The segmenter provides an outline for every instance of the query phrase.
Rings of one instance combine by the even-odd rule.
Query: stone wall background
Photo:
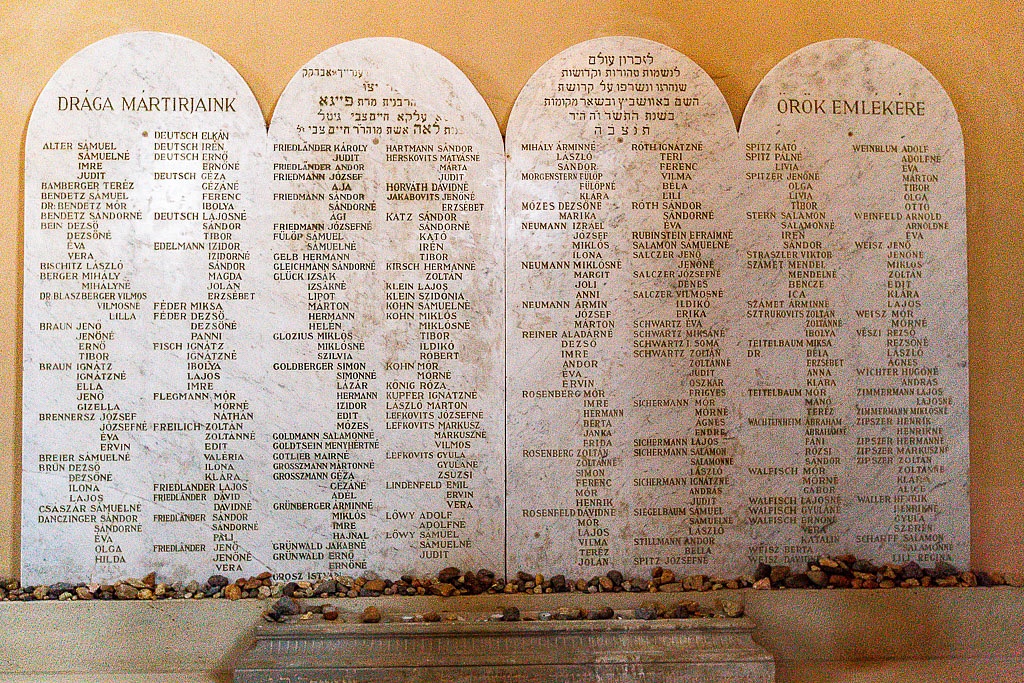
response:
[[[24,138],[31,107],[47,79],[72,54],[107,35],[136,30],[166,31],[193,38],[222,55],[248,81],[268,118],[288,79],[311,57],[336,43],[367,36],[398,36],[424,44],[448,57],[467,74],[493,111],[503,130],[516,95],[535,70],[560,50],[587,39],[611,35],[632,35],[658,41],[685,53],[709,73],[725,95],[737,122],[755,85],[781,58],[810,43],[836,37],[863,37],[887,43],[911,55],[929,69],[948,92],[958,110],[966,144],[971,350],[972,553],[975,568],[1012,572],[1024,562],[1024,508],[1018,504],[1024,489],[1021,422],[1024,349],[1024,292],[1017,274],[1024,250],[1024,94],[1024,9],[1017,2],[948,0],[833,2],[826,9],[811,0],[732,0],[713,4],[661,1],[610,1],[440,0],[300,2],[283,0],[221,2],[198,0],[180,6],[148,0],[109,0],[98,2],[5,0],[0,6],[0,240],[0,575],[16,574],[19,563],[22,229]]]

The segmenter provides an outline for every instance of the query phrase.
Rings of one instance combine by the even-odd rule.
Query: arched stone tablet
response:
[[[276,416],[266,486],[274,492],[273,571],[290,573],[433,572],[448,566],[501,568],[503,548],[503,245],[504,157],[501,136],[491,112],[464,74],[438,53],[405,40],[378,38],[348,42],[321,53],[302,68],[284,91],[271,123],[269,186],[273,266],[264,285],[275,292],[262,365],[283,409]]]
[[[730,291],[736,288],[731,255],[735,227],[727,220],[736,134],[730,110],[711,78],[688,58],[658,42],[615,36],[581,43],[552,58],[533,76],[516,101],[508,126],[508,249],[507,272],[509,568],[571,573],[617,569],[643,575],[656,564],[689,574],[720,566],[736,551],[735,470],[729,428],[734,412],[729,384],[734,349],[730,348]]]
[[[968,449],[967,286],[963,141],[955,110],[943,89],[922,65],[897,49],[866,40],[841,39],[814,44],[787,58],[767,75],[750,100],[741,126],[745,186],[743,230],[759,236],[747,253],[746,304],[751,323],[744,344],[757,351],[745,358],[744,381],[759,393],[738,436],[758,468],[747,481],[748,520],[753,556],[774,563],[797,564],[825,553],[848,552],[874,560],[931,564],[942,559],[965,568],[969,562]]]
[[[254,250],[254,173],[265,136],[260,108],[241,77],[213,51],[188,39],[158,33],[131,33],[103,40],[74,55],[50,80],[35,105],[26,138],[22,542],[22,580],[26,583],[61,581],[106,581],[156,571],[163,579],[205,578],[222,563],[247,569],[259,566],[244,533],[224,530],[250,506],[253,383],[236,359],[263,296],[251,286],[247,267]]]

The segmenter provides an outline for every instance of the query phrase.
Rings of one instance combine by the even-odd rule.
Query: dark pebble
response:
[[[811,581],[807,574],[801,573],[795,573],[797,574],[792,574],[785,578],[784,582],[787,587],[800,589],[809,587],[811,585]]]
[[[649,606],[642,606],[634,610],[634,614],[635,618],[643,620],[653,620],[658,618],[658,611],[655,607]]]
[[[207,580],[207,585],[214,587],[222,588],[226,586],[230,583],[229,579],[224,576],[220,575],[211,575]]]
[[[851,565],[851,571],[870,574],[876,574],[879,568],[870,561],[866,560],[858,560]]]
[[[324,620],[329,621],[334,621],[338,619],[339,613],[336,607],[330,605],[326,605],[321,609],[322,615]]]
[[[923,569],[915,562],[912,561],[903,566],[902,571],[902,577],[905,579],[920,579],[925,575]]]
[[[292,616],[302,614],[303,610],[300,604],[294,599],[288,596],[283,596],[273,606],[272,611],[284,616]]]
[[[514,606],[502,608],[502,621],[511,622],[515,622],[520,621],[521,616],[518,608]]]
[[[423,615],[423,622],[434,623],[441,621],[441,615],[436,612],[428,612]]]
[[[282,591],[282,595],[289,598],[293,597],[295,593],[299,590],[299,585],[295,582],[288,582],[283,586]]]
[[[338,582],[332,579],[329,579],[317,585],[314,589],[312,595],[315,597],[327,596],[338,592]]]
[[[602,606],[595,609],[588,610],[587,617],[590,620],[606,620],[614,618],[614,610],[611,608],[606,606]]]
[[[523,571],[518,571],[516,577],[520,583],[524,583],[533,581],[535,577],[534,576]]]
[[[934,576],[937,578],[945,578],[959,574],[959,572],[956,567],[949,563],[944,561],[939,561],[935,563],[934,572]]]
[[[755,581],[771,577],[772,567],[766,563],[760,562],[755,569],[753,574]]]
[[[443,583],[449,583],[454,584],[463,573],[456,567],[448,567],[439,571],[437,577],[438,582]]]
[[[363,623],[378,623],[381,621],[382,617],[381,613],[377,607],[371,606],[365,608],[359,620]]]
[[[562,574],[557,574],[559,575],[552,576],[550,580],[551,587],[553,592],[563,592],[568,591],[566,577]]]

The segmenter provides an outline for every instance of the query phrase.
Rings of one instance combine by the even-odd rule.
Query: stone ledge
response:
[[[686,598],[706,602],[718,597],[742,601],[757,627],[753,638],[774,656],[780,671],[823,671],[815,662],[838,662],[896,660],[935,660],[1024,661],[1024,588],[961,589],[722,591],[710,593],[681,593],[664,596],[627,594],[491,595],[447,599],[434,597],[332,599],[349,621],[370,604],[396,614],[433,611],[487,611],[510,605],[534,611],[567,606],[633,608],[642,600],[660,599],[667,603]],[[97,676],[120,673],[178,674],[187,678],[166,680],[218,680],[249,649],[262,612],[270,606],[270,601],[185,600],[152,602],[112,601],[0,603],[0,680],[18,680],[4,675],[29,674],[21,680],[43,680],[39,673],[78,673],[65,680],[92,681],[81,674]],[[848,678],[852,681],[890,679]],[[953,677],[961,683],[974,679]],[[143,680],[161,680],[151,675]]]

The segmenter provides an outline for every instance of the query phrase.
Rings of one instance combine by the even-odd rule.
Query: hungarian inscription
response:
[[[963,141],[954,108],[940,85],[921,65],[896,49],[865,40],[835,40],[812,45],[792,55],[769,73],[750,99],[741,128],[741,215],[737,224],[754,240],[744,248],[745,274],[741,306],[748,324],[743,344],[746,415],[737,437],[755,457],[744,473],[748,486],[743,515],[752,533],[750,557],[791,564],[827,552],[930,565],[939,560],[965,567],[969,562],[967,280]]]
[[[269,572],[296,580],[372,571],[428,573],[450,565],[579,574],[668,567],[679,573],[743,573],[758,561],[791,564],[842,551],[883,561],[969,565],[967,301],[963,140],[951,101],[925,67],[893,48],[865,40],[832,40],[799,50],[772,70],[753,94],[737,135],[730,110],[711,78],[687,57],[658,43],[623,37],[587,41],[554,57],[527,83],[510,116],[506,145],[483,99],[455,66],[428,48],[397,39],[361,39],[326,50],[299,70],[280,98],[268,134],[257,102],[238,74],[207,48],[175,35],[137,32],[100,41],[66,62],[41,93],[26,135],[22,580],[110,580],[154,571],[172,580]]]
[[[728,221],[731,157],[737,139],[729,107],[709,76],[685,56],[660,44],[631,38],[606,38],[579,44],[551,60],[531,79],[517,101],[508,126],[508,212],[509,486],[520,493],[509,500],[510,568],[535,567],[546,572],[618,567],[645,572],[655,565],[686,567],[722,561],[737,529],[733,490],[737,482],[729,426],[735,415],[726,389],[732,366],[734,332],[726,315],[736,279],[726,258],[733,248],[734,225]]]
[[[255,173],[263,140],[260,108],[237,72],[207,48],[184,38],[145,32],[101,41],[72,58],[50,81],[37,102],[26,138],[25,217],[23,579],[42,582],[69,577],[108,580],[155,570],[168,577],[185,578],[237,555],[237,548],[221,540],[232,535],[236,516],[250,508],[255,434],[250,406],[259,396],[237,359],[240,348],[251,343],[253,309],[263,304],[249,273],[257,227],[251,210],[260,182]]]
[[[454,64],[422,46],[396,39],[365,39],[330,48],[303,67],[285,90],[270,128],[269,171],[272,278],[262,284],[272,291],[275,316],[262,352],[269,379],[294,409],[267,415],[264,438],[271,446],[273,502],[268,510],[278,524],[270,556],[275,573],[435,571],[444,566],[500,566],[503,550],[503,360],[502,329],[504,160],[500,131],[481,97]]]

